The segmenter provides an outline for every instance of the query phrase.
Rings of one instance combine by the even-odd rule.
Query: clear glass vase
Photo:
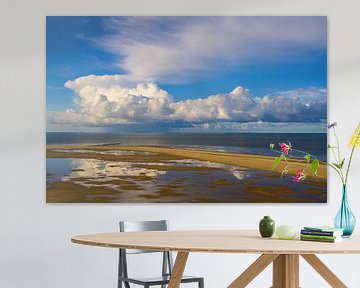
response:
[[[347,190],[347,189],[346,185],[343,185],[342,198],[341,206],[335,218],[334,223],[336,228],[340,228],[344,229],[343,233],[343,237],[350,237],[352,234],[354,230],[356,224],[356,220],[354,215],[351,210],[348,203]]]

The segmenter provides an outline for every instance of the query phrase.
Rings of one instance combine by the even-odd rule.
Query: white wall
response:
[[[24,1],[2,1],[0,23],[0,136],[0,287],[19,288],[116,287],[116,250],[79,246],[70,243],[70,236],[77,234],[116,230],[118,219],[170,219],[173,229],[219,229],[256,228],[259,219],[264,215],[272,215],[278,224],[287,223],[294,225],[331,223],[339,205],[340,197],[340,184],[335,174],[331,174],[328,205],[193,205],[46,205],[45,200],[45,15],[327,15],[329,24],[329,121],[339,121],[340,136],[345,144],[359,118],[360,96],[360,31],[360,2],[356,0],[341,1],[337,0],[273,0],[225,0],[217,1],[203,0],[199,1],[189,0],[107,0],[99,1],[81,0],[42,0]],[[206,276],[207,288],[225,287],[257,256],[253,255],[226,255],[194,254],[190,257],[187,272]],[[350,287],[360,287],[360,279],[357,274],[360,255],[321,256]],[[360,220],[360,183],[356,177],[360,172],[360,151],[357,152],[349,192],[353,210]],[[301,287],[329,287],[302,261],[301,272]],[[268,268],[250,287],[269,287],[271,273]],[[141,270],[146,271],[145,267],[136,262]]]

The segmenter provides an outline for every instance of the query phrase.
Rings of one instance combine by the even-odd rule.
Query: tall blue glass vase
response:
[[[346,185],[343,185],[342,198],[341,206],[335,218],[334,223],[336,228],[340,228],[344,229],[343,236],[344,237],[350,237],[352,234],[354,230],[356,224],[356,220],[354,215],[351,210],[348,203],[347,190],[347,189]]]

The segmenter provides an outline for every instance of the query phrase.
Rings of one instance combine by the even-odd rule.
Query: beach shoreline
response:
[[[157,146],[142,145],[136,146],[135,145],[129,146],[115,144],[111,145],[108,144],[104,145],[49,145],[46,147],[47,151],[47,158],[90,158],[94,157],[95,152],[107,151],[110,149],[115,152],[116,150],[130,152],[132,151],[137,152],[153,153],[167,156],[176,157],[183,160],[185,158],[237,166],[246,168],[266,171],[276,171],[280,173],[281,171],[286,165],[291,164],[288,173],[290,175],[295,175],[298,170],[303,169],[306,162],[306,160],[298,159],[288,159],[288,163],[282,162],[273,170],[272,165],[275,157],[251,154],[246,154],[231,152],[214,151],[205,149],[192,149],[175,147]],[[313,179],[326,180],[327,178],[327,168],[325,164],[320,164],[317,175],[316,176],[309,174],[308,177]],[[96,155],[96,157],[105,160],[117,161],[118,155]],[[79,150],[83,150],[83,153],[73,152]],[[84,153],[87,149],[90,153]]]
[[[271,169],[275,157],[227,152],[214,151],[203,149],[142,145],[134,146],[108,145],[47,145],[47,190],[46,197],[47,203],[225,203],[325,203],[327,198],[326,185],[326,167],[320,165],[318,177],[310,177],[300,184],[292,181],[291,173],[296,173],[297,169],[304,167],[297,163],[283,180],[279,172],[284,164],[280,164],[276,171]]]

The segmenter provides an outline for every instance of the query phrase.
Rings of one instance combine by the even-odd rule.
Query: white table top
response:
[[[292,240],[281,240],[274,237],[270,238],[262,238],[257,230],[192,230],[188,231],[145,232],[130,232],[102,233],[76,236],[71,239],[74,243],[94,246],[133,249],[190,252],[236,253],[267,254],[323,254],[360,253],[360,235],[355,235],[338,243],[328,243],[301,241],[297,238]]]

